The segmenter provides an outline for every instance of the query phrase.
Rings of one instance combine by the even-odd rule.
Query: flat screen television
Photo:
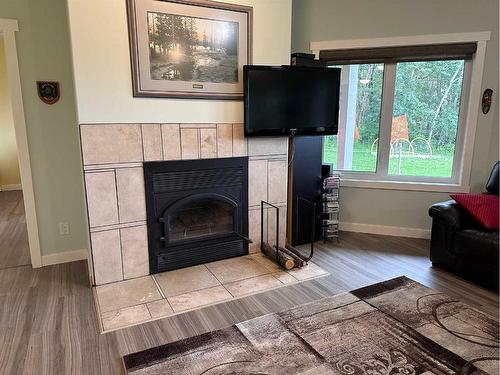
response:
[[[307,135],[324,135],[337,134],[338,124],[340,79],[340,68],[281,66],[258,66],[246,65],[244,69],[244,119],[246,136]]]

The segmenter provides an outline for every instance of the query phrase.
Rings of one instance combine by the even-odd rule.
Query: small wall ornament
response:
[[[482,97],[482,110],[483,114],[487,114],[489,111],[491,107],[492,101],[493,90],[488,88],[489,89],[485,89],[485,90]]]
[[[60,96],[60,91],[59,82],[55,81],[37,81],[37,92],[40,99],[45,103],[50,105],[55,104],[59,100]]]

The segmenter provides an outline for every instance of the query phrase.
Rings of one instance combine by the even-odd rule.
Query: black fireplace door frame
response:
[[[143,167],[145,184],[148,240],[149,264],[151,274],[178,269],[248,254],[248,243],[246,239],[248,235],[248,157],[233,157],[227,158],[184,160],[154,161],[144,162]],[[234,213],[235,230],[231,232],[223,233],[177,240],[169,243],[160,239],[165,233],[162,221],[165,217],[165,211],[176,203],[181,204],[185,198],[200,197],[204,194],[214,194],[218,201],[230,202],[234,200],[238,206]]]
[[[237,202],[224,195],[216,193],[197,193],[180,199],[165,208],[161,215],[162,235],[161,246],[166,249],[187,243],[194,243],[198,241],[205,241],[213,239],[223,238],[234,234],[241,235],[241,224],[237,219],[241,214],[241,208]],[[169,238],[170,230],[168,229],[170,225],[170,213],[183,206],[204,198],[212,199],[228,203],[233,207],[233,231],[226,233],[208,235],[182,240],[171,241]]]

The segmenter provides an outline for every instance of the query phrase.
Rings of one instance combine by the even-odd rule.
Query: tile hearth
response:
[[[99,323],[102,333],[189,311],[195,309],[277,288],[307,280],[328,275],[323,269],[311,262],[305,268],[288,271],[284,271],[272,261],[261,253],[249,255],[176,270],[98,286],[94,288]]]

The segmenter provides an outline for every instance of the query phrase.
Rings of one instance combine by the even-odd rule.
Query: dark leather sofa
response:
[[[485,229],[467,212],[463,209],[453,200],[433,204],[429,210],[429,214],[433,219],[431,236],[430,259],[433,265],[447,270],[455,274],[494,291],[498,291],[499,277],[499,232]],[[486,194],[494,194],[499,195],[499,172],[500,162],[497,162],[493,168],[486,186]]]

